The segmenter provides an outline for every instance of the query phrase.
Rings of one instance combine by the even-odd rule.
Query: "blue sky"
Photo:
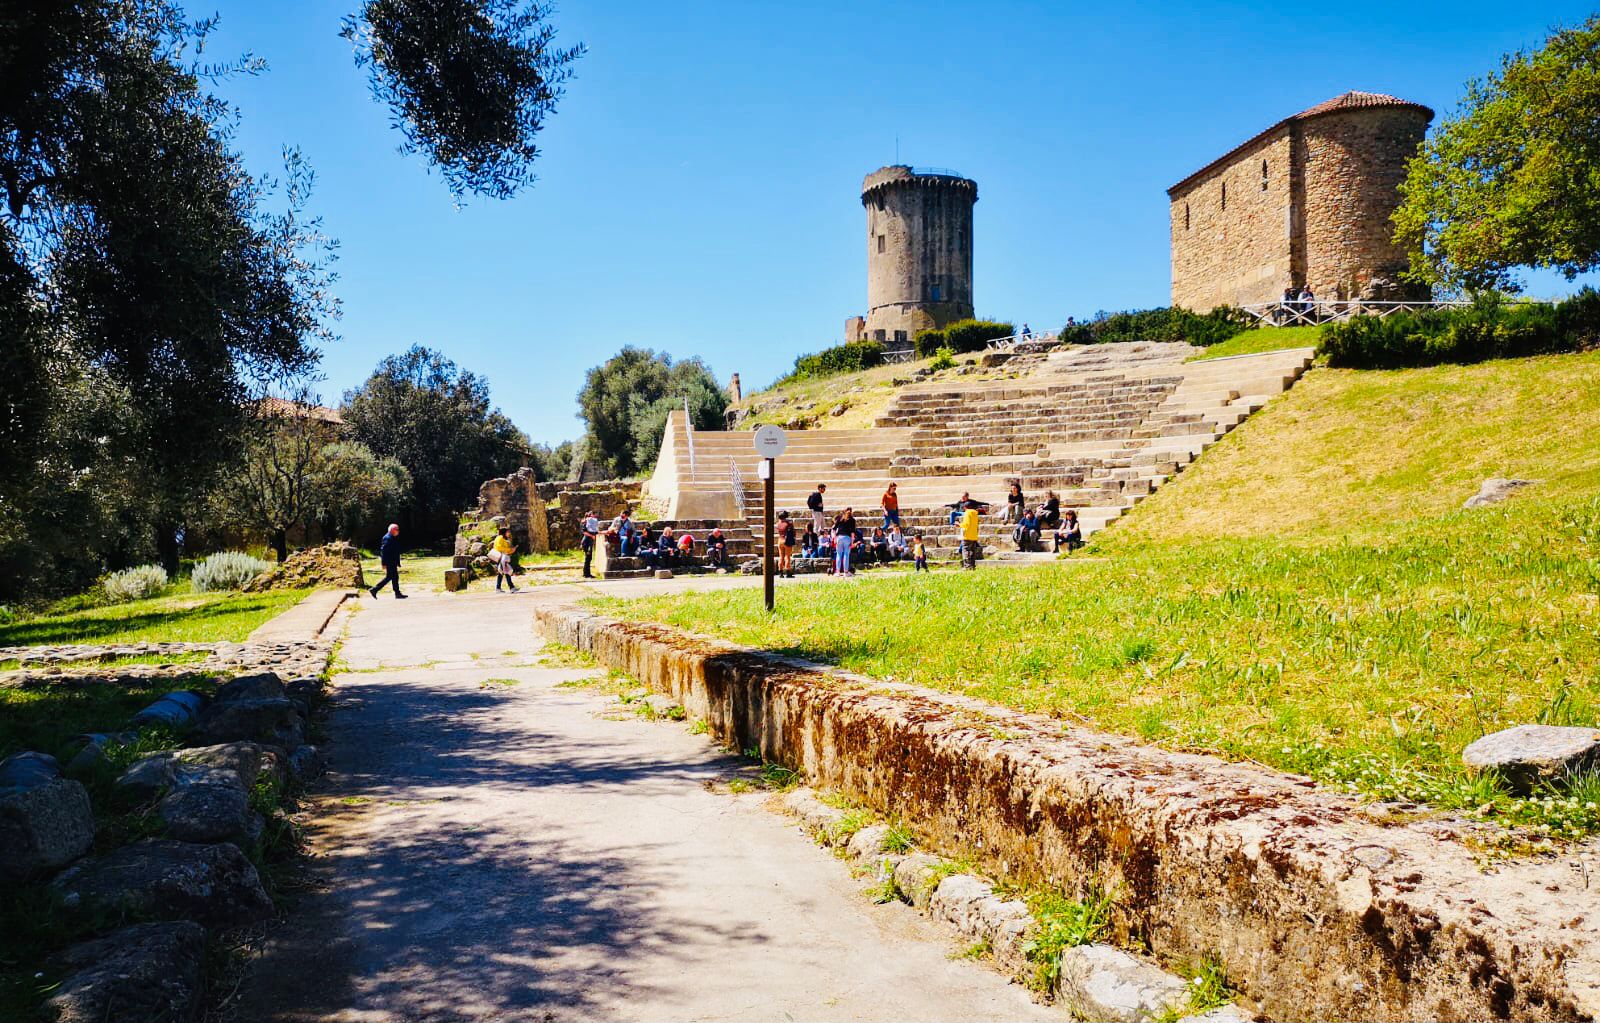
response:
[[[1577,23],[1592,9],[1584,3],[1222,3],[975,3],[565,2],[555,15],[562,43],[589,45],[564,102],[541,136],[540,181],[512,201],[473,200],[457,209],[440,177],[396,151],[397,138],[338,34],[339,16],[357,0],[224,0],[211,57],[250,50],[268,61],[269,73],[220,87],[242,113],[239,142],[254,170],[275,170],[283,144],[299,145],[319,177],[311,205],[341,244],[337,290],[345,309],[323,361],[325,398],[362,382],[382,356],[423,342],[491,380],[495,400],[535,441],[554,442],[581,433],[574,399],[585,372],[627,343],[705,359],[721,380],[737,370],[748,386],[770,383],[797,355],[839,341],[846,316],[866,312],[861,177],[899,155],[901,162],[956,168],[980,184],[974,224],[976,312],[1047,328],[1096,310],[1166,305],[1169,284],[1166,187],[1274,121],[1351,88],[1391,93],[1445,110],[1508,49],[1537,44],[1552,26]],[[1558,276],[1532,280],[1535,295],[1571,291]]]

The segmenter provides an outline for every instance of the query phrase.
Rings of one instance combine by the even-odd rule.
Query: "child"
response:
[[[927,554],[922,533],[918,533],[915,537],[913,543],[914,571],[929,571],[927,560]]]

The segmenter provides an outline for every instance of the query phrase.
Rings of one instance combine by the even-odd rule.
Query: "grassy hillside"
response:
[[[1111,549],[1136,543],[1219,537],[1372,535],[1396,522],[1458,509],[1488,476],[1509,476],[1542,481],[1525,493],[1535,499],[1600,493],[1600,352],[1411,370],[1377,371],[1314,369],[1297,385],[1212,448],[1190,468],[1102,536],[1098,545]]]
[[[785,588],[776,627],[753,589],[606,604],[611,613],[664,622],[877,675],[963,693],[1175,746],[1259,761],[1385,799],[1429,803],[1523,826],[1518,835],[1570,837],[1600,831],[1600,775],[1547,799],[1513,798],[1492,780],[1468,775],[1458,760],[1462,747],[1488,731],[1519,723],[1593,724],[1600,716],[1600,632],[1594,628],[1600,577],[1600,353],[1384,373],[1316,370],[1094,543],[1102,558],[1023,569],[880,578]],[[1544,482],[1501,507],[1463,511],[1459,505],[1489,475],[1527,476]]]
[[[1321,330],[1319,326],[1293,326],[1289,327],[1266,327],[1246,331],[1222,343],[1209,347],[1190,361],[1195,361],[1313,346],[1317,345]]]
[[[909,381],[915,371],[927,367],[932,358],[875,367],[859,372],[776,384],[766,390],[746,395],[741,405],[751,412],[746,424],[752,427],[766,424],[785,425],[803,421],[805,428],[836,429],[858,429],[871,427],[875,419],[887,409],[899,387],[894,381]],[[935,382],[947,379],[975,380],[994,379],[1008,374],[1003,368],[961,374],[961,370],[978,361],[975,355],[957,356],[957,365],[921,382]]]

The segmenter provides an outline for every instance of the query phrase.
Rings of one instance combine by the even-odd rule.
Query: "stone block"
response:
[[[465,590],[470,579],[470,569],[456,567],[445,570],[444,575],[445,590],[449,592],[457,592]]]
[[[1464,508],[1473,508],[1493,505],[1505,501],[1521,488],[1533,485],[1538,481],[1519,479],[1491,478],[1485,480],[1476,494],[1466,500]]]
[[[1188,995],[1186,983],[1180,978],[1113,946],[1096,944],[1067,949],[1062,955],[1058,999],[1080,1018],[1111,1023],[1146,1023],[1185,1003]]]
[[[186,782],[222,783],[246,793],[253,786],[263,767],[264,749],[253,742],[231,742],[223,744],[157,752],[140,758],[126,769],[114,785],[119,796],[134,802],[147,802]]]
[[[261,834],[264,825],[261,817],[250,809],[246,792],[231,784],[212,782],[196,782],[179,785],[162,798],[157,809],[167,835],[180,841],[194,843],[229,842],[244,848],[252,847]]]
[[[246,699],[263,699],[280,698],[286,696],[286,690],[282,680],[274,673],[266,672],[240,676],[218,687],[212,699],[218,702]]]
[[[272,905],[253,866],[236,845],[225,843],[199,845],[168,839],[147,839],[82,862],[62,873],[50,884],[62,906],[72,918],[91,920],[118,916],[163,920],[191,919],[208,926],[226,927],[264,919],[272,913]]]
[[[87,790],[76,780],[54,777],[41,781],[35,780],[26,785],[0,789],[0,880],[15,882],[47,875],[87,852],[93,842],[95,825]]]
[[[673,571],[669,569],[659,569],[655,571],[655,578],[663,580],[672,579],[674,575]]]
[[[243,740],[264,742],[285,748],[294,748],[304,743],[304,720],[291,700],[281,697],[262,699],[240,699],[214,703],[201,713],[188,737],[198,745],[213,745]]]
[[[54,1023],[103,1023],[120,1020],[183,1023],[196,1019],[202,1007],[205,929],[192,921],[137,924],[71,947],[51,961],[52,970],[66,974],[44,1005]]]
[[[1556,778],[1568,772],[1584,770],[1600,763],[1600,727],[1572,727],[1541,725],[1519,725],[1486,735],[1468,745],[1462,752],[1463,762],[1472,770],[1497,772],[1515,791],[1528,792],[1542,781]]]

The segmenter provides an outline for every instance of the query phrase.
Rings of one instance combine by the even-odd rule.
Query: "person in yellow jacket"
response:
[[[980,513],[972,503],[969,501],[961,520],[961,542],[962,564],[964,569],[975,570],[979,550],[980,524]]]
[[[502,580],[508,585],[511,592],[516,592],[518,588],[514,585],[513,576],[514,567],[512,557],[517,545],[513,541],[508,527],[502,527],[494,542],[496,577],[496,590],[500,591]]]

